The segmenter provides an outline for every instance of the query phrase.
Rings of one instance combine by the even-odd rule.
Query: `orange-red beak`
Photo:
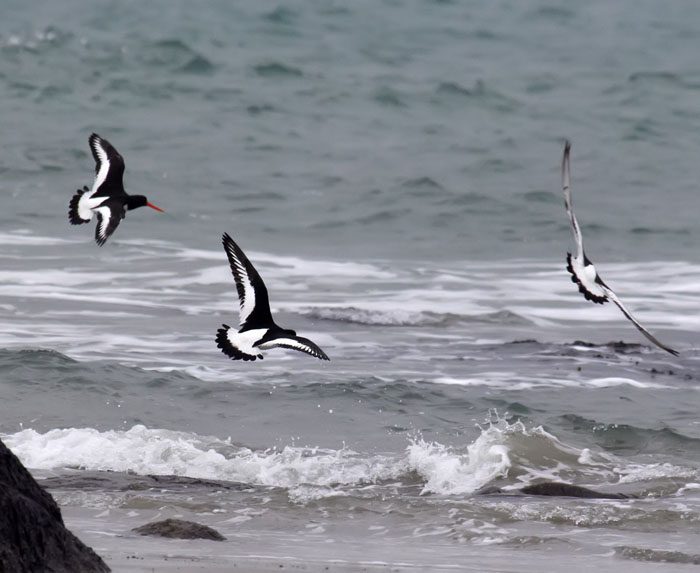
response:
[[[160,212],[164,212],[162,209],[152,204],[147,202],[146,204],[147,206],[152,208]]]

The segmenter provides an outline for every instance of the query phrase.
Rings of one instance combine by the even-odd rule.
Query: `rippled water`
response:
[[[83,3],[72,0],[58,4],[9,2],[0,25],[0,91],[5,107],[0,153],[0,431],[3,439],[58,498],[68,523],[117,570],[149,570],[174,553],[193,569],[305,565],[310,570],[396,569],[534,571],[594,566],[602,570],[670,570],[699,562],[697,526],[700,515],[700,428],[697,421],[697,336],[700,320],[696,170],[700,144],[695,4],[502,2],[479,5],[427,1],[243,3]],[[228,361],[213,343],[220,323],[236,323],[237,296],[219,237],[228,231],[252,259],[268,286],[276,319],[318,343],[332,358],[328,364],[291,351],[274,350],[252,365]],[[92,228],[69,226],[66,215],[69,198],[94,174],[86,139],[93,130],[108,138],[126,158],[126,190],[145,194],[167,213],[132,211],[104,248],[94,245]],[[589,256],[637,318],[682,355],[678,359],[650,346],[615,307],[591,305],[579,295],[563,267],[572,242],[560,189],[560,161],[564,137],[572,139],[572,186]],[[214,526],[230,540],[213,546],[138,538],[129,530],[152,519],[181,516]],[[518,494],[519,487],[551,479],[631,496],[624,500],[531,497]]]

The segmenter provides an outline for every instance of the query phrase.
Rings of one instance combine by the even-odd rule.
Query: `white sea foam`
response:
[[[608,322],[620,319],[619,312],[611,306],[595,307],[585,302],[568,281],[565,271],[555,264],[549,265],[524,261],[461,264],[452,268],[412,268],[385,262],[363,263],[320,261],[255,253],[261,271],[269,288],[277,293],[272,302],[283,309],[299,312],[315,312],[329,318],[347,319],[369,324],[428,324],[438,315],[481,316],[506,311],[543,325],[561,321]],[[154,259],[163,263],[162,267],[132,269],[131,254],[140,254],[145,244],[134,242],[133,246],[118,254],[110,253],[114,258],[108,270],[85,259],[82,267],[66,270],[62,252],[44,248],[44,264],[35,270],[3,270],[0,274],[5,296],[66,296],[78,286],[89,286],[95,302],[112,302],[115,297],[125,304],[166,304],[171,299],[185,296],[196,304],[212,304],[211,310],[218,308],[207,290],[198,302],[195,285],[218,285],[236,296],[224,252],[192,249],[159,241],[149,246],[158,252]],[[620,288],[631,291],[623,298],[639,318],[651,323],[689,324],[687,315],[700,316],[700,301],[693,295],[678,301],[676,297],[695,292],[695,285],[700,284],[700,266],[677,263],[649,263],[613,266]],[[56,238],[0,233],[0,244],[32,244],[61,247],[61,241]],[[633,288],[644,278],[644,292]],[[307,287],[314,284],[313,297]],[[680,279],[677,274],[680,267],[684,272]],[[698,311],[690,313],[689,304]],[[672,285],[673,297],[668,296]]]
[[[593,378],[589,379],[573,378],[536,377],[510,371],[505,372],[492,372],[476,377],[460,377],[438,376],[430,381],[437,384],[469,386],[487,386],[504,390],[518,391],[536,388],[552,387],[591,388],[602,388],[622,386],[629,386],[637,388],[660,389],[666,388],[670,389],[674,386],[653,382],[643,382],[631,378],[613,377]]]
[[[311,318],[371,325],[402,326],[414,326],[438,323],[442,320],[440,316],[433,313],[400,309],[390,309],[377,308],[373,309],[337,306],[338,307],[313,308],[306,310],[300,308],[299,310]]]
[[[620,461],[608,454],[593,453],[588,449],[582,450],[564,443],[541,427],[527,428],[521,421],[511,423],[497,417],[485,426],[475,441],[464,450],[435,443],[427,443],[421,439],[415,440],[407,449],[409,467],[418,473],[425,481],[424,492],[448,495],[470,494],[498,479],[502,479],[506,490],[542,480],[571,482],[571,476],[587,476],[594,481],[617,482],[620,472],[614,467]]]
[[[466,454],[457,453],[452,449],[436,443],[427,443],[421,440],[408,447],[408,463],[425,481],[423,492],[446,494],[469,494],[498,477],[505,477],[511,464],[507,447],[492,436],[482,434],[475,443],[469,446]]]
[[[337,484],[355,484],[393,478],[405,469],[391,458],[382,456],[364,457],[348,449],[334,450],[288,446],[280,450],[254,451],[244,447],[236,447],[228,440],[199,436],[192,433],[147,428],[140,424],[126,431],[111,430],[103,432],[90,428],[55,429],[42,434],[30,429],[3,436],[3,440],[28,467],[35,469],[75,468],[106,471],[133,472],[141,474],[179,475],[197,478],[217,479],[257,485],[293,488],[303,486],[307,489],[294,495],[318,495],[317,489],[311,494],[307,488],[330,488]]]
[[[696,480],[700,477],[700,473],[697,468],[682,467],[666,462],[659,463],[655,462],[648,464],[631,464],[615,469],[620,475],[620,483],[632,483],[649,481],[667,478],[677,478],[691,480]]]
[[[310,260],[252,252],[270,292],[273,313],[296,314],[292,319],[282,315],[279,322],[320,343],[333,359],[354,356],[402,354],[405,364],[436,358],[446,360],[462,352],[459,345],[467,341],[471,346],[507,342],[524,335],[547,341],[556,326],[558,335],[570,328],[569,340],[587,337],[580,330],[588,323],[610,323],[622,329],[630,327],[615,307],[603,308],[586,303],[572,286],[560,264],[525,261],[494,263],[425,264],[421,266],[383,261],[362,263]],[[194,249],[161,241],[121,240],[121,250],[109,250],[101,257],[66,257],[63,241],[22,232],[0,234],[0,244],[40,250],[41,264],[32,267],[14,261],[12,252],[0,257],[0,303],[10,310],[0,326],[0,344],[7,348],[50,347],[77,359],[110,359],[157,369],[200,367],[207,380],[218,380],[230,377],[230,364],[220,356],[211,340],[220,323],[237,324],[239,302],[223,250]],[[657,263],[640,265],[612,265],[608,270],[618,278],[619,287],[632,291],[643,277],[645,290],[625,299],[633,312],[650,328],[658,324],[697,330],[700,326],[700,299],[694,295],[694,286],[700,283],[700,266],[675,263]],[[444,384],[481,385],[521,389],[546,386],[580,386],[581,382],[572,378],[544,379],[518,377],[515,386],[509,372],[494,372],[484,376],[462,377],[436,371],[435,382]],[[604,378],[583,383],[595,388],[618,385],[659,388],[663,385],[629,379]],[[402,327],[389,335],[368,331],[361,335],[355,327]],[[679,275],[669,294],[669,272]],[[286,362],[290,354],[279,350],[273,355]],[[255,365],[258,371],[271,368],[269,361]],[[307,326],[297,327],[300,314]],[[481,360],[476,353],[470,359]]]
[[[569,481],[571,475],[590,476],[592,480],[613,483],[631,483],[666,478],[679,478],[698,481],[698,470],[665,463],[625,464],[613,456],[579,449],[563,443],[541,427],[528,428],[522,423],[497,419],[484,427],[473,442],[463,447],[447,446],[437,442],[427,442],[420,437],[411,439],[403,455],[362,454],[346,448],[338,449],[286,446],[280,449],[256,450],[234,445],[231,441],[184,432],[135,426],[128,430],[99,431],[92,428],[53,429],[42,434],[30,428],[1,437],[28,468],[46,470],[65,468],[182,476],[238,482],[258,486],[271,486],[287,488],[291,501],[304,502],[329,496],[346,494],[343,488],[400,479],[415,471],[424,482],[423,492],[444,495],[469,495],[496,480],[504,480],[506,489],[541,480]]]
[[[0,245],[7,246],[11,245],[28,246],[55,246],[81,242],[77,239],[65,239],[49,236],[37,236],[27,230],[16,230],[12,232],[0,232]]]
[[[417,440],[407,447],[406,456],[361,455],[348,449],[337,450],[288,446],[278,450],[256,451],[233,445],[230,441],[183,432],[147,428],[138,424],[127,431],[112,430],[103,432],[90,428],[55,429],[42,434],[30,429],[2,436],[3,440],[29,468],[36,469],[80,468],[91,470],[129,472],[140,474],[182,475],[195,478],[218,479],[257,485],[284,487],[294,489],[293,498],[307,500],[332,494],[335,485],[357,485],[398,478],[410,471],[417,471],[426,481],[424,490],[437,493],[470,493],[496,477],[505,475],[511,464],[504,435],[509,431],[489,427],[463,454],[439,444]]]

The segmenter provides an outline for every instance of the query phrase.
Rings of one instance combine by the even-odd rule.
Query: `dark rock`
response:
[[[121,472],[79,470],[69,473],[63,472],[59,475],[48,477],[40,481],[44,487],[53,490],[107,491],[145,491],[156,489],[160,492],[172,492],[224,490],[238,491],[251,490],[251,485],[235,482],[219,481],[170,475],[139,475]]]
[[[637,561],[668,564],[669,563],[700,565],[700,554],[689,554],[678,551],[662,550],[656,550],[648,548],[643,548],[631,546],[621,546],[615,548],[615,555],[621,557]]]
[[[629,499],[630,496],[620,493],[603,493],[580,486],[558,482],[544,482],[539,484],[529,485],[521,488],[520,492],[527,495],[552,496],[558,496],[597,499]]]
[[[209,540],[222,541],[226,539],[217,531],[207,526],[192,522],[178,519],[167,519],[162,521],[150,523],[133,529],[133,531],[142,535],[148,535],[184,539],[205,539]]]
[[[621,353],[640,351],[643,347],[643,345],[639,343],[627,343],[623,341],[611,341],[605,344],[607,346],[618,352],[623,352]]]
[[[600,492],[581,486],[573,485],[560,482],[543,482],[533,485],[529,485],[519,489],[509,490],[505,490],[496,486],[486,486],[476,491],[474,495],[528,495],[560,497],[570,497],[592,499],[632,499],[638,496],[619,493],[606,493]]]
[[[65,528],[59,507],[48,492],[40,486],[12,452],[0,440],[0,570],[4,573],[31,573],[38,572],[57,573],[110,572],[109,568],[95,552],[84,544]]]

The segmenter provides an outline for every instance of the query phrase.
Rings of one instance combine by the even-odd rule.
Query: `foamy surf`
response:
[[[691,484],[700,478],[697,469],[653,462],[628,464],[608,453],[597,453],[567,445],[541,427],[528,428],[521,422],[498,419],[483,427],[475,441],[462,447],[450,446],[418,437],[407,437],[408,443],[402,455],[361,453],[348,448],[336,449],[290,445],[258,451],[236,444],[231,440],[136,425],[125,431],[110,430],[101,432],[91,428],[54,429],[44,433],[29,429],[1,436],[3,440],[29,468],[40,470],[78,469],[92,471],[109,471],[147,475],[170,475],[241,483],[251,486],[285,487],[293,500],[299,502],[335,495],[346,495],[352,490],[393,481],[415,484],[414,473],[420,478],[422,493],[449,496],[469,496],[486,486],[496,484],[508,491],[542,481],[576,481],[584,477],[587,484],[625,484],[682,478]]]
[[[599,344],[602,324],[634,341],[639,339],[614,309],[589,306],[572,287],[562,264],[531,261],[434,263],[417,265],[401,261],[345,263],[253,252],[273,296],[273,313],[292,316],[284,321],[321,343],[333,360],[354,361],[357,354],[394,356],[398,349],[405,354],[405,364],[438,356],[442,362],[474,351],[476,345],[506,343],[526,338],[563,343],[592,336]],[[107,264],[97,257],[66,258],[64,240],[27,233],[0,233],[0,245],[6,245],[0,291],[7,314],[0,327],[0,345],[6,348],[51,348],[77,359],[111,359],[148,368],[192,370],[194,364],[205,380],[226,380],[232,367],[211,348],[212,333],[224,322],[236,319],[238,302],[223,251],[194,248],[175,242],[125,240],[120,251],[106,251]],[[675,262],[609,266],[608,272],[619,277],[616,287],[647,326],[694,330],[700,328],[700,303],[690,295],[700,281],[700,266]],[[41,256],[41,266],[20,267],[14,251],[20,247]],[[644,296],[629,293],[643,277]],[[442,381],[461,378],[455,373],[437,373]],[[277,350],[279,361],[290,360],[286,351]],[[32,313],[24,311],[22,301],[31,301]],[[666,277],[676,272],[672,291]],[[269,368],[267,361],[256,366],[257,372]],[[684,310],[678,313],[680,296]],[[66,329],[67,320],[76,323]],[[371,336],[357,328],[369,329]]]
[[[279,449],[257,451],[212,437],[203,437],[190,433],[148,428],[139,424],[125,431],[110,431],[102,432],[89,428],[56,429],[42,434],[30,429],[3,436],[4,440],[28,467],[45,470],[67,468],[103,471],[132,472],[142,475],[155,474],[240,482],[252,485],[292,488],[299,486],[329,487],[333,485],[347,485],[389,479],[404,471],[401,465],[384,456],[364,457],[348,449],[335,450],[290,446]]]

